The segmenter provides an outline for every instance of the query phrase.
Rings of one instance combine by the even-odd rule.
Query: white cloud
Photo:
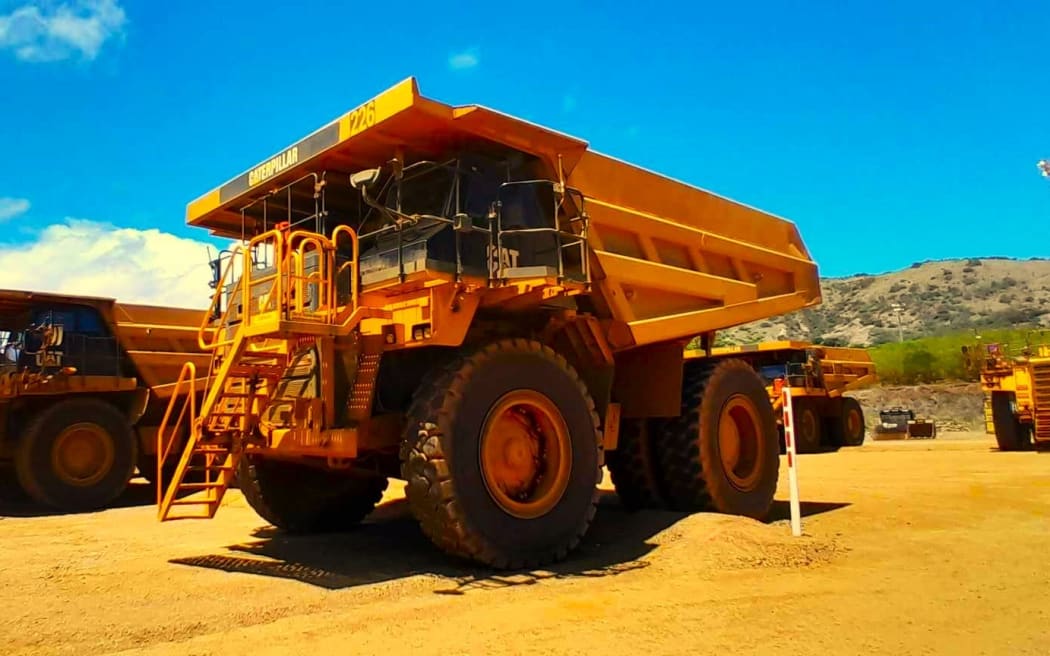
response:
[[[463,70],[475,68],[480,62],[476,47],[461,52],[451,54],[448,59],[448,65],[453,70]]]
[[[105,223],[67,218],[64,223],[50,225],[37,234],[35,241],[22,244],[0,244],[0,260],[5,264],[0,271],[0,288],[112,297],[125,302],[207,309],[212,291],[207,284],[211,278],[206,242],[180,237],[154,229],[144,230],[117,227]]]
[[[29,210],[31,205],[28,200],[20,198],[0,197],[0,222],[6,221],[22,214]]]
[[[77,55],[86,60],[95,60],[105,41],[122,36],[126,20],[125,11],[116,0],[73,0],[57,4],[52,0],[28,0],[8,14],[0,15],[0,49],[12,50],[17,59],[30,62],[47,62],[63,60]]]

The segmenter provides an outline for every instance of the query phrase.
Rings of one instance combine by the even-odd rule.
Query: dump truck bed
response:
[[[169,398],[182,368],[188,360],[195,363],[200,378],[206,376],[211,354],[203,352],[198,343],[198,333],[205,318],[205,311],[199,310],[123,303],[117,302],[113,306],[113,316],[117,338],[134,362],[137,370],[153,395],[160,399]]]
[[[834,395],[872,383],[876,378],[876,366],[867,350],[860,348],[823,346],[804,341],[782,340],[752,344],[717,347],[711,350],[711,357],[728,357],[751,354],[759,358],[766,357],[781,360],[789,359],[800,362],[804,361],[808,351],[818,350],[824,354],[819,360],[826,391]],[[686,359],[704,358],[708,355],[702,350],[687,350]]]
[[[37,304],[90,307],[96,309],[126,353],[132,360],[141,379],[139,383],[150,388],[154,398],[164,399],[169,397],[183,365],[188,361],[194,361],[203,378],[210,362],[210,355],[202,351],[198,343],[198,332],[205,318],[205,312],[201,310],[150,305],[121,303],[112,298],[81,295],[74,295],[18,290],[0,290],[0,312],[14,313],[24,311]]]
[[[187,224],[211,229],[213,234],[234,238],[272,228],[241,212],[252,200],[314,172],[341,176],[386,163],[396,149],[405,162],[444,157],[462,150],[485,151],[513,149],[537,158],[546,168],[547,175],[581,191],[587,200],[595,312],[608,322],[608,338],[614,350],[680,339],[812,306],[821,301],[817,267],[791,221],[590,150],[587,142],[478,105],[451,106],[421,96],[415,78],[409,78],[188,204]],[[340,201],[329,184],[328,214],[338,219]],[[344,201],[358,203],[358,196]]]

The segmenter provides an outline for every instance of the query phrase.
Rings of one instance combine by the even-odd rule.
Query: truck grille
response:
[[[1035,439],[1040,440],[1050,440],[1050,363],[1041,363],[1033,366],[1032,373],[1032,388],[1033,406],[1035,421]]]

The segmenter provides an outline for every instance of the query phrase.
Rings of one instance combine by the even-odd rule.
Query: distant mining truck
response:
[[[791,222],[593,151],[586,142],[478,105],[450,106],[422,96],[411,77],[189,204],[188,224],[243,243],[220,256],[209,328],[200,335],[213,356],[203,400],[197,407],[169,405],[171,421],[160,430],[161,452],[185,424],[192,434],[157,510],[160,520],[213,516],[234,476],[247,501],[263,519],[288,532],[338,530],[357,524],[373,510],[391,478],[405,479],[408,505],[427,536],[447,553],[497,568],[534,566],[564,558],[584,537],[595,513],[603,464],[609,464],[618,493],[629,506],[657,496],[676,508],[765,517],[771,507],[779,469],[777,418],[762,377],[744,357],[684,358],[685,346],[695,338],[707,348],[721,329],[819,304],[819,271]],[[197,367],[186,366],[178,389],[193,390]],[[184,476],[203,471],[206,481],[187,488]]]
[[[982,346],[963,347],[963,355],[969,368],[978,371],[982,389],[991,418],[991,428],[1001,451],[1027,450],[1033,447],[1044,449],[1050,448],[1050,344],[1036,344],[1028,343],[1012,352],[1008,346],[996,343],[989,343]]]
[[[714,348],[709,355],[702,351],[690,350],[685,353],[687,361],[696,358],[737,358],[748,362],[762,377],[778,420],[778,424],[782,423],[783,389],[789,386],[793,401],[797,453],[814,453],[822,450],[862,445],[865,437],[865,420],[862,406],[854,397],[845,396],[845,392],[877,383],[875,366],[868,352],[861,348],[833,347],[806,342],[785,340]]]
[[[114,299],[0,289],[0,441],[0,461],[11,465],[21,486],[35,501],[63,511],[84,511],[106,507],[123,492],[136,470],[149,480],[157,479],[156,432],[173,392],[175,380],[187,360],[206,366],[211,357],[198,346],[198,332],[205,319],[204,311],[118,303]]]

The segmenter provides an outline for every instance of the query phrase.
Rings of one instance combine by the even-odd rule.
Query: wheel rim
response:
[[[760,479],[760,455],[761,448],[759,410],[747,396],[735,395],[729,399],[723,407],[719,419],[718,427],[719,449],[723,470],[733,486],[742,491],[751,491]]]
[[[851,409],[847,414],[847,426],[848,436],[852,439],[859,437],[861,433],[861,420],[858,412]]]
[[[115,457],[115,448],[111,437],[103,428],[91,423],[79,423],[68,427],[56,438],[51,453],[52,470],[63,483],[80,487],[88,487],[96,484],[105,477],[112,468]]]
[[[482,429],[480,445],[480,462],[485,486],[491,498],[508,514],[523,519],[534,519],[551,511],[562,497],[568,485],[572,459],[571,442],[567,425],[558,408],[545,396],[532,390],[516,390],[501,397],[489,412]]]

